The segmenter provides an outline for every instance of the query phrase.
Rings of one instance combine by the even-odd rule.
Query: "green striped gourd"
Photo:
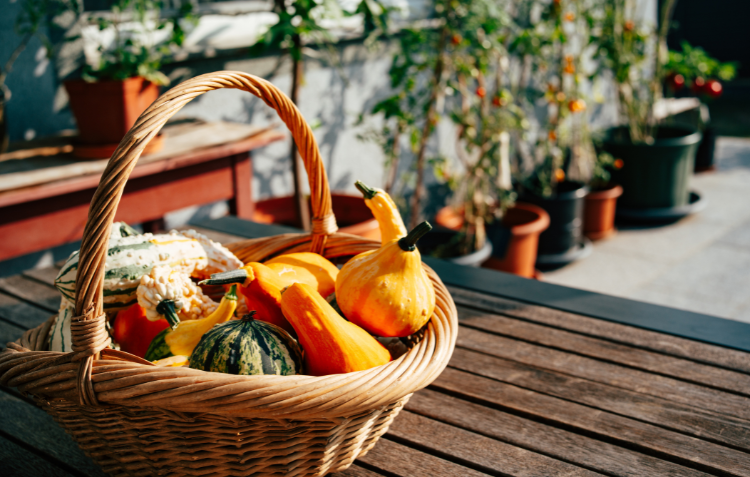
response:
[[[191,230],[178,232],[174,230],[168,234],[144,234],[131,236],[115,237],[110,240],[105,267],[104,294],[104,312],[115,312],[128,307],[136,302],[136,291],[142,275],[150,273],[154,266],[167,266],[175,270],[197,278],[209,278],[210,274],[234,270],[243,266],[242,262],[222,246]],[[75,251],[62,268],[55,281],[55,285],[67,301],[74,302],[76,274],[78,267],[79,254]]]
[[[142,276],[149,273],[156,266],[166,266],[197,278],[208,278],[211,274],[234,270],[243,266],[242,262],[223,246],[192,230],[182,231],[172,231],[167,234],[138,234],[124,223],[115,223],[110,234],[109,247],[106,260],[103,293],[103,301],[104,311],[111,314],[128,307],[137,302],[137,290]],[[50,333],[50,351],[69,351],[71,346],[70,335],[70,318],[73,313],[76,274],[78,268],[79,252],[74,252],[63,266],[55,280],[55,286],[62,293],[61,310]]]
[[[299,344],[285,331],[276,325],[252,318],[255,312],[251,312],[240,320],[229,321],[215,326],[203,336],[191,355],[189,361],[191,368],[214,372],[242,375],[293,375],[302,373],[302,351]]]

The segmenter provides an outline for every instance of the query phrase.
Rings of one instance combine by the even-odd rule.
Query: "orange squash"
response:
[[[335,284],[339,269],[332,263],[324,257],[318,254],[310,252],[302,252],[283,255],[278,256],[263,263],[268,267],[277,272],[280,278],[284,281],[289,281],[289,285],[296,282],[308,284],[315,288],[324,297],[326,297],[335,291]]]
[[[289,333],[294,330],[284,317],[280,309],[281,297],[281,290],[287,287],[290,283],[281,279],[277,272],[259,262],[252,262],[235,271],[221,273],[212,275],[210,279],[200,282],[200,284],[221,285],[240,283],[240,292],[245,298],[248,308],[257,311],[262,320],[280,327]]]
[[[354,183],[363,195],[367,206],[370,209],[379,225],[381,236],[381,243],[386,244],[392,240],[401,238],[407,235],[407,230],[396,205],[388,193],[381,189],[371,188],[359,180]]]
[[[308,375],[320,376],[360,371],[388,363],[391,359],[390,353],[374,338],[363,329],[339,316],[323,297],[307,284],[295,283],[283,292],[281,304],[283,313],[294,328],[304,351],[304,367]]]
[[[281,290],[295,283],[304,283],[310,285],[325,297],[334,292],[336,278],[339,271],[337,267],[320,255],[308,252],[283,255],[274,258],[265,263],[252,262],[237,270],[215,274],[200,284],[223,285],[234,283],[240,284],[240,292],[245,298],[248,308],[256,310],[260,319],[278,326],[291,333],[293,329],[281,313]]]
[[[348,320],[360,326],[375,335],[383,337],[407,337],[422,328],[429,320],[435,308],[435,292],[432,283],[422,266],[420,254],[415,245],[418,239],[432,228],[428,222],[422,222],[406,236],[383,245],[378,249],[359,254],[345,264],[338,274],[336,285],[336,300],[339,307]]]

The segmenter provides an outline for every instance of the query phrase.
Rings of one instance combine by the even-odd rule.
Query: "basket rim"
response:
[[[422,262],[435,288],[436,306],[422,340],[404,355],[386,364],[364,371],[324,376],[295,375],[291,376],[237,376],[185,368],[160,367],[124,352],[104,351],[101,359],[93,360],[91,380],[96,399],[103,406],[114,405],[157,408],[178,412],[206,412],[258,418],[285,419],[326,419],[347,417],[397,401],[430,384],[447,365],[455,345],[458,325],[456,308],[448,290],[434,271]],[[20,391],[45,398],[77,400],[77,364],[64,359],[69,353],[32,350],[22,345],[41,341],[30,334],[45,327],[46,323],[26,333],[22,339],[0,353],[0,384],[18,387]],[[261,261],[275,255],[310,249],[311,233],[293,233],[246,240],[226,245],[243,261]],[[353,255],[379,247],[379,242],[347,234],[337,233],[330,236],[324,257],[331,258]]]

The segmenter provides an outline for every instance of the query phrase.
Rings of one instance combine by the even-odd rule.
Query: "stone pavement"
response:
[[[717,140],[717,171],[695,175],[690,186],[708,199],[708,206],[702,212],[673,224],[653,227],[620,226],[618,234],[609,239],[595,243],[593,252],[588,258],[558,270],[544,273],[543,281],[742,321],[750,322],[750,139],[722,137]]]

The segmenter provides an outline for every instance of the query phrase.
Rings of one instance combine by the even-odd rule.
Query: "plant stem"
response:
[[[6,79],[8,75],[12,70],[14,64],[20,54],[24,51],[35,32],[30,32],[23,36],[22,40],[19,44],[14,50],[0,73],[0,88],[4,88]]]
[[[396,129],[394,133],[393,143],[391,151],[391,162],[387,179],[383,188],[387,193],[391,192],[396,180],[398,169],[400,154],[400,139],[404,128],[401,122],[397,118],[396,123]]]
[[[647,139],[652,140],[654,139],[655,120],[653,112],[655,103],[661,98],[662,60],[663,53],[667,48],[667,38],[669,31],[672,17],[676,4],[676,0],[664,0],[661,10],[659,30],[656,43],[656,48],[654,62],[654,71],[650,87],[651,97],[648,106],[646,126],[647,130]]]
[[[300,224],[303,230],[310,231],[310,216],[307,201],[303,193],[304,183],[302,176],[301,160],[298,156],[296,143],[292,140],[290,151],[290,157],[292,164],[294,188],[295,205]],[[296,106],[298,103],[298,99],[299,89],[303,73],[303,68],[301,56],[301,39],[299,35],[293,35],[293,47],[297,54],[291,54],[292,60],[292,86],[290,98]]]
[[[416,168],[417,178],[414,192],[411,199],[410,223],[413,227],[418,223],[420,212],[420,207],[421,197],[424,193],[424,167],[427,144],[433,125],[436,120],[436,104],[441,88],[443,72],[445,64],[445,53],[448,35],[448,28],[447,24],[442,27],[438,44],[438,55],[433,73],[433,81],[431,91],[425,122],[420,140],[416,163]]]

